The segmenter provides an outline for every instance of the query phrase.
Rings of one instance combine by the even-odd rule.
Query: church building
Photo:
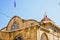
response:
[[[0,40],[60,40],[60,29],[50,18],[46,15],[41,19],[43,20],[38,21],[33,19],[29,19],[27,20],[23,19],[18,16],[14,16],[9,22],[6,27],[2,28],[0,31]]]

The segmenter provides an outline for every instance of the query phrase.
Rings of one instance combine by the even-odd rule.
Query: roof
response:
[[[44,18],[40,21],[42,22],[47,21],[53,21],[49,18],[48,18],[46,14],[45,14]]]

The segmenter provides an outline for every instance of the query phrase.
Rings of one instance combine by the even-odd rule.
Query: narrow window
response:
[[[55,28],[54,31],[55,32],[56,32]]]
[[[12,30],[14,30],[18,29],[18,24],[17,26],[16,20],[13,25]]]
[[[31,26],[34,26],[34,23],[31,23]]]

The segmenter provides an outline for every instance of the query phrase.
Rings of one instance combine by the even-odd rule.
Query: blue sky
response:
[[[16,15],[17,16],[19,16],[24,19],[34,19],[38,21],[39,21],[44,17],[45,11],[47,13],[48,17],[52,20],[59,26],[60,26],[60,7],[59,3],[60,1],[58,0],[16,0],[16,8],[14,8],[14,0],[0,0],[0,29],[6,26],[7,26],[8,23],[12,17]],[[3,15],[5,14],[8,15],[8,16]],[[3,12],[4,14],[2,14]]]

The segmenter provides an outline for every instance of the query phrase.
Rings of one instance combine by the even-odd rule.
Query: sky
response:
[[[0,0],[0,29],[7,26],[10,20],[13,16],[18,16],[22,18],[23,19],[27,19],[25,20],[30,19],[34,19],[40,22],[41,20],[44,16],[44,15],[46,11],[47,16],[52,20],[53,20],[58,27],[60,26],[60,4],[59,6],[60,0],[15,0],[16,2],[16,7],[14,9],[14,0]]]

